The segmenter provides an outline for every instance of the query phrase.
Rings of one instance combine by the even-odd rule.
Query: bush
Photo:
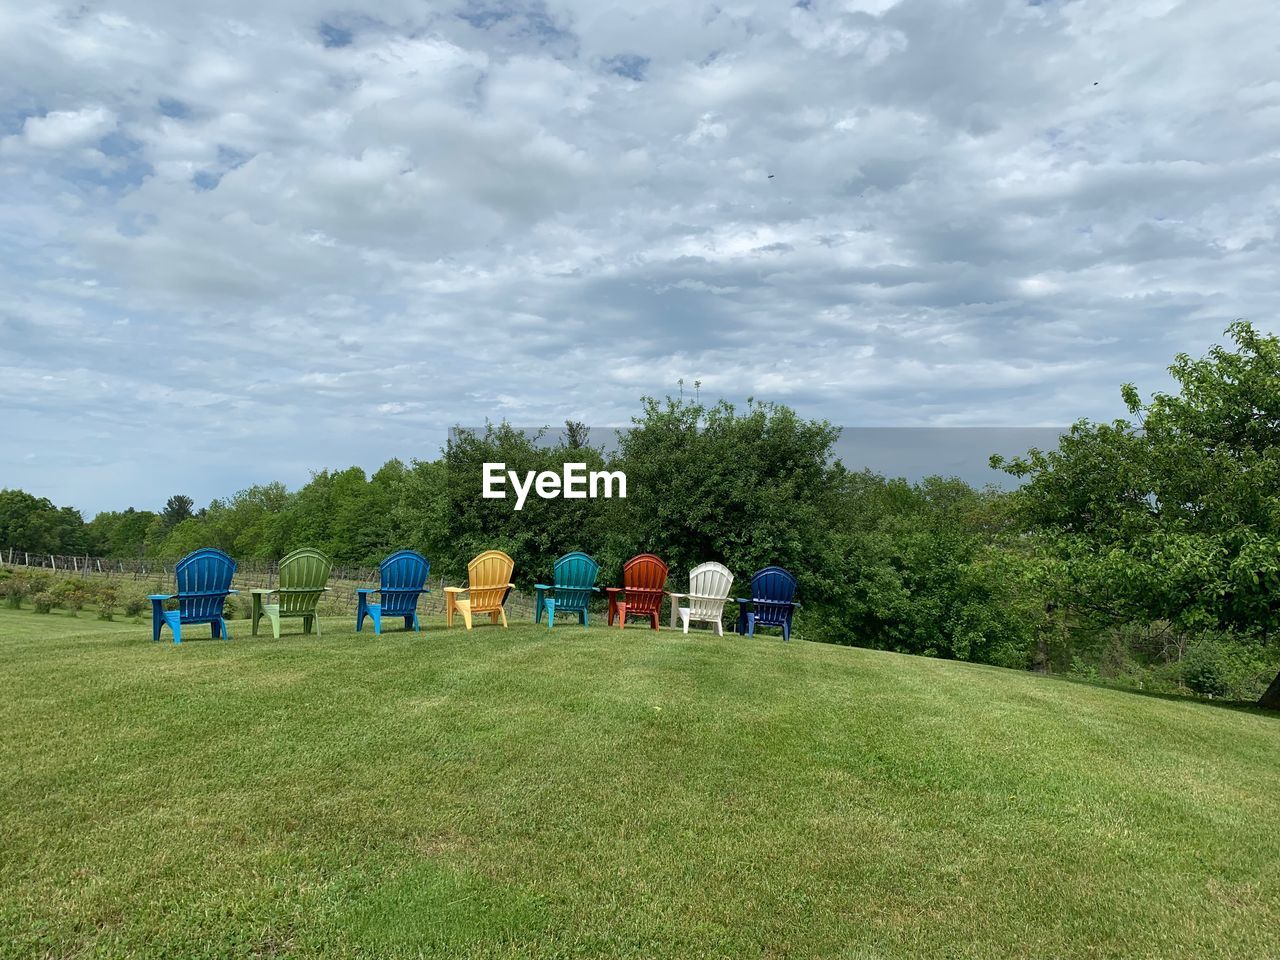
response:
[[[249,619],[251,614],[249,598],[234,595],[230,595],[225,599],[223,615],[226,620],[244,620]]]
[[[42,614],[49,614],[56,604],[57,599],[52,592],[46,590],[38,593],[32,596],[32,602],[35,612]]]
[[[19,609],[23,598],[28,594],[29,585],[25,577],[19,574],[11,576],[0,582],[0,595],[4,600],[5,606],[10,609]]]
[[[113,618],[114,610],[118,601],[118,590],[110,583],[100,585],[97,589],[97,608],[99,618],[110,622]]]
[[[1181,679],[1185,686],[1202,696],[1233,700],[1256,700],[1266,688],[1269,681],[1277,672],[1275,651],[1253,641],[1228,634],[1211,634],[1196,639],[1189,647],[1181,663]]]
[[[145,588],[133,587],[122,592],[120,602],[124,615],[131,617],[139,617],[146,611],[150,604]]]
[[[65,579],[55,585],[51,590],[59,605],[66,609],[74,616],[84,607],[89,591],[85,584],[77,580]]]

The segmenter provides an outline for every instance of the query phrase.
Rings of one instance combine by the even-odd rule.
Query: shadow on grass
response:
[[[1102,681],[1059,675],[1045,675],[1047,679],[1078,685],[1086,686],[1178,703],[1207,706],[1255,715],[1280,721],[1280,711],[1260,706],[1255,702],[1215,699],[1188,694],[1181,694],[1143,689],[1121,684],[1113,684]]]

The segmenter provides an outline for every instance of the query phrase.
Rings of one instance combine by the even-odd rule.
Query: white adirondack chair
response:
[[[718,636],[723,636],[722,618],[724,606],[728,599],[733,580],[732,574],[724,565],[714,562],[707,562],[697,566],[690,572],[689,593],[670,593],[671,601],[670,626],[675,628],[677,611],[682,622],[684,634],[688,634],[691,621],[711,622]]]

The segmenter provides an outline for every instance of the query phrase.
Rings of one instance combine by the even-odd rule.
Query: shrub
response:
[[[99,586],[97,590],[97,608],[99,619],[112,621],[115,607],[118,601],[118,591],[114,586],[108,583]]]
[[[68,610],[74,617],[84,606],[89,592],[85,584],[77,580],[65,579],[55,585],[51,590],[59,605]]]
[[[122,592],[120,602],[124,615],[131,617],[137,617],[142,615],[149,605],[148,594],[144,588],[134,587]]]
[[[1181,663],[1181,681],[1191,690],[1203,696],[1234,700],[1255,700],[1265,689],[1268,682],[1276,673],[1275,652],[1256,642],[1224,633],[1206,635],[1196,639],[1189,647]]]
[[[56,604],[57,599],[52,592],[46,590],[32,595],[32,602],[35,612],[42,614],[49,614]]]
[[[20,574],[19,574],[11,576],[0,582],[0,595],[4,600],[5,606],[11,609],[19,609],[23,598],[27,595],[29,586],[28,581]]]
[[[240,620],[249,619],[251,611],[248,599],[233,595],[229,595],[225,600],[223,612],[224,618],[228,620]]]

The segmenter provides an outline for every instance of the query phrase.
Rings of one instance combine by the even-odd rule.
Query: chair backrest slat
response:
[[[514,567],[514,561],[510,556],[500,550],[488,550],[474,557],[468,565],[468,595],[472,610],[476,612],[485,612],[499,609],[502,605]]]
[[[414,612],[429,575],[430,563],[425,557],[413,550],[401,550],[387,557],[380,565],[380,595],[381,611],[384,616],[407,616]]]
[[[731,589],[733,578],[728,568],[718,562],[706,562],[695,567],[690,573],[689,592],[692,595],[689,600],[691,618],[702,619],[720,616]]]
[[[212,620],[222,615],[225,600],[230,591],[236,563],[229,555],[215,548],[200,548],[181,559],[175,567],[175,576],[180,621],[197,623]]]
[[[322,552],[314,548],[304,547],[292,551],[281,560],[278,568],[280,608],[281,614],[291,614],[306,615],[314,613],[332,571],[332,564]]]
[[[796,587],[796,581],[793,575],[781,567],[771,566],[756,572],[752,579],[752,595],[754,611],[757,622],[767,625],[781,625],[791,615]]]
[[[623,569],[623,579],[627,612],[642,615],[647,615],[659,610],[664,596],[663,592],[668,574],[668,566],[659,558],[652,554],[640,554],[628,560]]]
[[[598,575],[599,564],[583,552],[573,552],[560,557],[554,564],[555,605],[557,610],[568,610],[577,611],[586,609]]]

